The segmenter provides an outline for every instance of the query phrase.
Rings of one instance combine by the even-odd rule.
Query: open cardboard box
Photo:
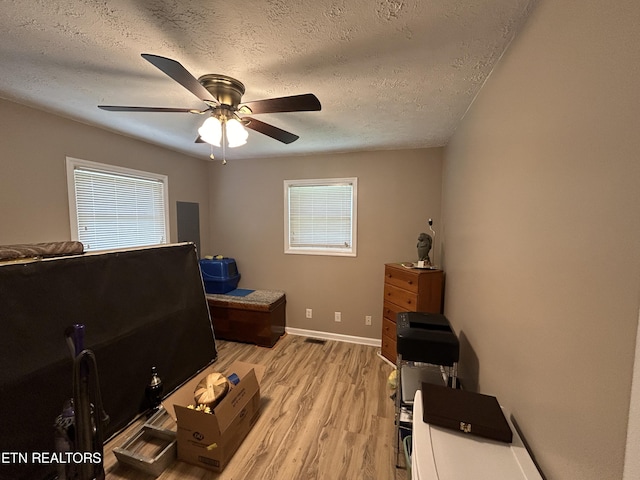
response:
[[[208,367],[194,377],[163,401],[163,406],[177,420],[177,453],[178,459],[218,472],[222,471],[257,420],[260,412],[260,390],[259,383],[265,371],[264,366],[235,361],[223,374],[227,377],[233,373],[237,374],[240,379],[239,383],[232,388],[210,414],[186,408],[190,405],[194,405],[194,391],[199,381],[208,374],[219,371],[215,364]]]

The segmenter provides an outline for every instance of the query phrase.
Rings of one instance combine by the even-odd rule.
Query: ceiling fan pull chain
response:
[[[222,164],[225,165],[227,164],[226,157],[226,140],[227,142],[226,135],[226,124],[223,124],[222,133],[222,139],[221,143],[222,145],[223,157]]]

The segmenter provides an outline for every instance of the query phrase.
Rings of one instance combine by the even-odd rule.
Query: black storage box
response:
[[[456,389],[423,382],[422,387],[423,411],[423,420],[431,425],[438,426],[476,436],[508,443],[512,443],[512,432],[496,398],[492,396]]]
[[[448,321],[444,315],[440,314],[417,312],[402,312],[397,315],[396,327],[397,339],[397,352],[403,359],[408,360],[446,366],[452,366],[459,360],[459,342]]]

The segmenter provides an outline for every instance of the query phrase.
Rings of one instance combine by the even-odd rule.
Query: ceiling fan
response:
[[[292,143],[300,137],[294,134],[246,115],[255,114],[288,112],[315,111],[321,110],[321,104],[314,94],[304,94],[246,102],[241,102],[245,89],[244,85],[236,79],[221,74],[205,74],[197,79],[192,75],[177,61],[160,56],[142,53],[142,57],[188,90],[206,104],[207,108],[201,110],[185,108],[98,105],[98,108],[109,111],[134,112],[173,112],[209,115],[198,131],[196,142],[204,142],[217,146],[237,147],[246,143],[248,134],[245,127],[275,139],[286,144]]]

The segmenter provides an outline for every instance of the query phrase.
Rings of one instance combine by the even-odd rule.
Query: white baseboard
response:
[[[396,364],[395,364],[385,357],[384,357],[380,351],[378,351],[377,354],[378,357],[395,369],[396,368],[397,368]]]
[[[377,347],[381,347],[381,340],[373,338],[355,336],[310,330],[287,327],[285,329],[286,333],[293,335],[317,338],[319,339],[339,341],[349,343],[359,344]]]

